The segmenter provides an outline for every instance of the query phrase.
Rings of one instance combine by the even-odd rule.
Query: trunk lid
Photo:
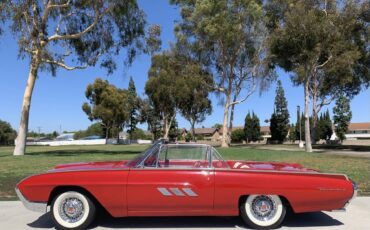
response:
[[[299,164],[293,163],[268,162],[245,161],[244,161],[233,161],[229,162],[229,164],[232,169],[240,169],[251,170],[272,171],[295,172],[318,172],[317,170],[311,169],[306,168]]]

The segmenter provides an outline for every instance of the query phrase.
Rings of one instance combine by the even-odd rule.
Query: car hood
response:
[[[62,171],[77,171],[98,170],[109,170],[114,169],[127,168],[126,163],[129,161],[106,161],[104,162],[84,162],[72,163],[56,165],[53,170],[49,170],[49,172]]]
[[[232,161],[228,164],[234,169],[257,170],[270,171],[275,171],[296,172],[318,172],[317,170],[306,168],[299,164],[291,163],[270,162],[265,162],[245,161]]]

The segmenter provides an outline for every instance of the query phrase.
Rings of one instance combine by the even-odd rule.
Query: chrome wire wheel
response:
[[[73,223],[77,222],[83,218],[84,214],[84,206],[83,202],[79,199],[74,197],[70,198],[65,199],[60,203],[58,213],[59,211],[59,216],[65,221],[69,223]]]
[[[242,217],[248,225],[254,228],[261,229],[268,229],[277,227],[282,222],[284,218],[286,213],[286,209],[278,195],[250,195],[240,207]]]
[[[255,218],[261,221],[267,221],[271,220],[275,215],[276,217],[276,202],[269,196],[268,196],[263,195],[255,197],[252,201],[252,205],[249,206],[251,212],[254,217]]]
[[[54,221],[59,228],[64,229],[84,229],[93,221],[95,211],[95,207],[88,197],[78,192],[70,191],[59,194],[53,201],[52,206],[52,216]]]

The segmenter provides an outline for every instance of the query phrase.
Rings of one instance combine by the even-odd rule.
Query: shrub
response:
[[[9,123],[4,121],[0,120],[0,145],[13,145],[14,143],[14,139],[15,139],[17,134],[15,130],[13,129]]]
[[[189,132],[188,132],[185,137],[185,141],[188,142],[192,141],[193,137],[191,133]]]
[[[245,138],[245,133],[243,129],[239,129],[232,131],[231,136],[231,141],[234,143],[238,143],[242,142]]]

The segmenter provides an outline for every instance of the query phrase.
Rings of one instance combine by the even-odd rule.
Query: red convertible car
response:
[[[114,217],[147,216],[241,216],[245,223],[254,228],[261,229],[269,229],[279,226],[283,220],[288,208],[297,213],[327,210],[342,210],[356,194],[357,190],[356,184],[349,179],[346,175],[323,173],[294,164],[267,162],[224,160],[212,146],[198,144],[169,144],[162,141],[158,141],[133,160],[127,161],[80,163],[59,165],[45,173],[31,176],[21,181],[16,187],[16,191],[20,199],[28,209],[44,212],[50,210],[56,226],[61,229],[86,229],[94,219],[97,207],[102,207]]]

